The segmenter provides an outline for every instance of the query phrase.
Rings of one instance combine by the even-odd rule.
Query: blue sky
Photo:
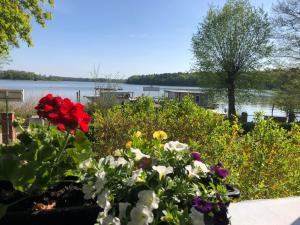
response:
[[[60,0],[56,0],[56,4],[53,10],[53,20],[47,23],[45,30],[34,22],[32,36],[35,47],[29,48],[23,43],[19,49],[12,49],[11,54],[12,61],[5,69],[25,70],[48,75],[70,76],[77,77],[90,77],[94,67],[100,65],[100,77],[126,78],[131,75],[170,72],[189,71],[194,63],[191,48],[191,36],[196,32],[198,24],[206,14],[210,4],[222,6],[226,0]],[[263,5],[264,9],[268,11],[276,0],[251,0],[252,4],[259,6]]]

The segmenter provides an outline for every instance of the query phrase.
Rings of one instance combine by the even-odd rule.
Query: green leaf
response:
[[[5,215],[8,208],[8,205],[2,204],[0,204],[0,221],[2,217],[3,218]]]
[[[19,161],[16,155],[9,153],[8,154],[4,154],[0,159],[0,172],[1,170],[0,176],[0,180],[8,180],[13,182],[13,181],[16,177],[16,173],[19,163]]]

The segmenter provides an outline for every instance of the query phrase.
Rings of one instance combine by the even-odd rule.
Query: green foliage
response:
[[[211,71],[222,71],[228,73],[236,73],[241,71],[245,71],[257,67],[260,59],[269,55],[271,48],[269,44],[269,39],[271,36],[271,28],[267,16],[261,8],[257,9],[251,6],[248,0],[228,0],[222,9],[210,8],[206,18],[204,20],[200,25],[198,33],[194,35],[193,40],[194,53],[198,61],[200,68]]]
[[[65,179],[66,175],[76,175],[76,170],[81,162],[91,156],[91,150],[89,142],[83,133],[78,131],[75,136],[67,135],[54,128],[47,129],[42,127],[36,126],[38,127],[31,127],[29,131],[24,131],[18,135],[18,143],[10,146],[0,146],[0,168],[1,172],[0,176],[0,180],[6,180],[11,182],[15,189],[29,194],[36,193],[40,193],[57,183]]]
[[[45,27],[45,21],[51,19],[51,13],[44,10],[45,2],[52,6],[54,5],[54,0],[25,0],[17,1],[5,0],[1,0],[0,3],[0,54],[8,53],[10,47],[19,47],[19,41],[20,39],[26,42],[30,46],[32,45],[32,41],[30,35],[32,28],[31,21],[34,17],[35,21]]]
[[[144,97],[133,103],[128,102],[123,105],[124,106],[118,105],[110,109],[105,113],[99,111],[94,114],[94,122],[92,131],[94,140],[95,149],[99,151],[105,155],[115,149],[123,147],[128,140],[131,131],[138,130],[142,132],[147,139],[151,138],[154,131],[159,130],[163,130],[169,134],[169,138],[173,140],[180,138],[180,141],[186,143],[190,140],[201,140],[204,144],[209,137],[209,134],[216,126],[224,124],[224,126],[229,126],[229,123],[223,117],[212,112],[199,107],[190,100],[191,99],[186,98],[181,102],[166,99],[160,107],[156,107],[152,99],[150,98]]]
[[[105,114],[98,112],[94,113],[93,136],[94,142],[94,150],[101,156],[112,153],[113,150],[124,147],[127,141],[131,140],[131,134],[135,131],[141,131],[144,138],[151,139],[153,131],[160,130],[164,130],[168,135],[170,140],[177,140],[184,143],[190,143],[191,149],[198,150],[204,158],[211,162],[217,163],[220,160],[231,172],[230,181],[235,184],[241,189],[242,199],[251,199],[285,197],[300,194],[300,174],[299,170],[300,166],[300,125],[293,124],[288,130],[281,128],[278,124],[271,120],[257,119],[251,132],[244,134],[242,129],[242,125],[236,123],[230,124],[223,116],[198,107],[193,101],[187,98],[180,102],[170,100],[166,100],[161,107],[155,107],[154,102],[145,97],[135,103],[127,103],[123,106],[116,106],[111,109]]]
[[[260,67],[261,59],[269,56],[271,52],[270,37],[271,39],[271,27],[266,13],[261,8],[257,9],[251,6],[248,0],[228,0],[222,9],[210,8],[206,17],[199,27],[198,32],[194,35],[192,40],[194,53],[198,65],[201,70],[206,71],[223,72],[222,80],[227,84],[228,102],[228,111],[230,116],[236,114],[235,105],[235,92],[237,79],[240,73],[256,68]]]
[[[295,69],[290,69],[286,75],[280,80],[280,85],[277,89],[274,96],[273,97],[273,101],[276,106],[282,110],[285,111],[289,118],[289,122],[293,122],[295,118],[295,114],[299,112],[300,110],[300,74],[299,70]]]
[[[277,2],[273,7],[274,16],[273,20],[275,25],[275,36],[277,43],[276,55],[281,61],[284,57],[288,59],[288,66],[293,65],[299,66],[300,56],[300,32],[299,34],[300,28],[300,4],[298,0],[282,0]]]

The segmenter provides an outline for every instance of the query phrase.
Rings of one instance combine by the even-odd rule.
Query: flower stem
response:
[[[60,150],[58,156],[55,160],[52,169],[51,167],[50,175],[50,179],[52,176],[52,174],[55,167],[56,167],[60,160],[63,154],[63,153],[65,150],[71,136],[69,132],[68,132],[63,146]]]
[[[62,149],[61,149],[57,158],[55,162],[55,164],[59,162],[62,155],[68,143],[71,136],[69,132],[68,131],[67,136],[65,142]]]

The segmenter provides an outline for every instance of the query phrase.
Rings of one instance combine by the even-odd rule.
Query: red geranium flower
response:
[[[63,131],[67,131],[73,134],[76,132],[76,129],[80,129],[84,132],[88,132],[88,126],[92,118],[84,111],[84,107],[82,104],[73,102],[67,98],[62,99],[60,96],[55,97],[51,94],[49,94],[42,98],[41,98],[38,104],[35,108],[39,117],[46,119],[52,124],[57,125],[57,129]]]

